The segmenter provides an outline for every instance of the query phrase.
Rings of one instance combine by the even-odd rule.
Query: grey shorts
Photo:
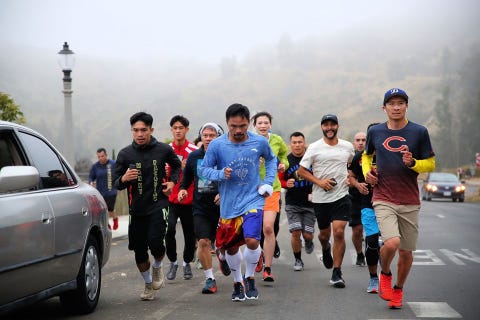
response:
[[[315,215],[313,207],[307,207],[292,205],[286,205],[285,208],[289,226],[289,231],[291,232],[297,230],[302,230],[308,233],[314,233],[315,219]]]

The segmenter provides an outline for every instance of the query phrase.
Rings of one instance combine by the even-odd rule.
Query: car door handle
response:
[[[42,216],[42,224],[50,224],[52,221],[52,219],[51,215],[47,213],[48,214],[43,213]]]
[[[81,211],[83,216],[87,216],[88,214],[88,209],[84,208],[83,207]]]

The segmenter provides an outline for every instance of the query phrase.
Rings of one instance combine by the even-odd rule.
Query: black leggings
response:
[[[192,205],[179,205],[170,203],[168,218],[168,225],[165,238],[166,248],[166,252],[168,259],[172,262],[177,261],[176,229],[177,221],[179,217],[183,232],[185,245],[183,252],[183,262],[189,263],[193,261],[196,248],[196,240],[194,232],[194,227],[192,211]]]

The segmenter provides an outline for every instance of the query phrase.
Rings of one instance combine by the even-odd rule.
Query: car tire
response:
[[[452,198],[452,202],[456,202],[458,200],[456,198]]]
[[[432,199],[430,194],[428,193],[427,192],[426,199],[427,201],[431,201]]]
[[[87,314],[93,312],[97,305],[99,299],[101,286],[101,261],[98,253],[99,249],[96,239],[91,235],[89,235],[87,242],[85,251],[82,259],[82,263],[77,278],[77,288],[74,290],[66,292],[60,295],[60,300],[63,308],[67,311],[73,314]]]
[[[460,202],[464,202],[464,198],[459,198],[458,201]]]

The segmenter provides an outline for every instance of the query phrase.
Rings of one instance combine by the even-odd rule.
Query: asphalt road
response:
[[[355,256],[350,238],[351,233],[347,227],[347,252],[342,269],[346,283],[346,289],[337,289],[328,285],[332,270],[326,270],[321,263],[319,244],[316,240],[314,253],[310,255],[302,254],[306,269],[302,272],[293,271],[293,256],[290,249],[289,238],[284,214],[279,238],[282,251],[280,258],[274,260],[273,268],[276,280],[273,284],[263,283],[258,273],[257,281],[260,297],[258,301],[233,302],[229,299],[232,291],[232,278],[224,277],[218,270],[218,265],[214,259],[215,276],[220,290],[215,295],[202,295],[201,291],[204,281],[203,271],[195,268],[193,280],[183,280],[181,267],[176,280],[170,281],[158,293],[155,301],[141,302],[138,297],[143,288],[143,281],[135,267],[132,252],[128,251],[126,239],[116,240],[112,248],[110,261],[103,271],[103,281],[101,297],[95,313],[81,317],[73,317],[64,313],[56,297],[10,315],[8,319],[161,319],[169,320],[190,319],[200,320],[209,319],[402,319],[478,319],[478,307],[475,303],[480,286],[480,203],[453,203],[447,200],[428,202],[423,201],[420,220],[421,228],[419,242],[410,276],[405,287],[403,310],[388,310],[387,304],[376,295],[365,293],[368,277],[367,268],[353,265]],[[178,225],[177,239],[181,245],[181,230]]]

